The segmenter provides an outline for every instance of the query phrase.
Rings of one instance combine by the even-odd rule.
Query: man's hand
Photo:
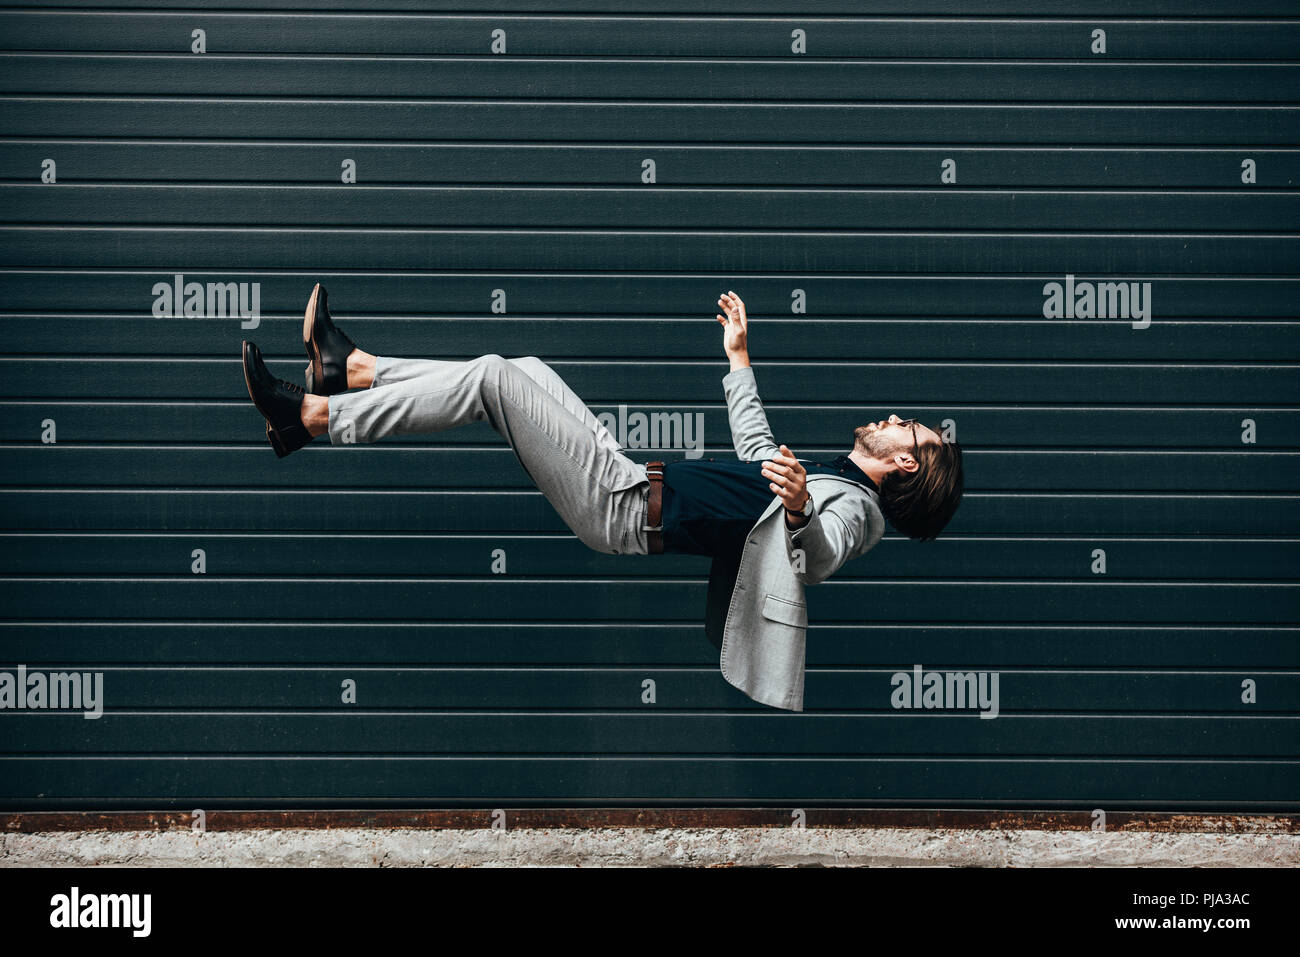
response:
[[[801,512],[807,501],[809,493],[806,488],[806,472],[787,446],[783,444],[779,446],[781,454],[768,461],[762,462],[762,474],[770,479],[770,488],[781,500],[786,511],[785,515],[788,526],[792,528],[802,527],[809,519],[795,513]]]
[[[718,306],[723,312],[715,317],[724,327],[723,349],[730,361],[731,371],[750,366],[747,348],[747,316],[744,304],[732,291],[719,297]]]

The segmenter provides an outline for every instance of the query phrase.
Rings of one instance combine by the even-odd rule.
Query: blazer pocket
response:
[[[765,596],[761,612],[765,618],[795,627],[807,627],[807,612],[806,603],[789,601],[769,594]]]

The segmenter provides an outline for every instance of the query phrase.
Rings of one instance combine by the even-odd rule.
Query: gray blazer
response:
[[[850,479],[828,474],[810,474],[807,480],[815,511],[808,523],[793,532],[786,525],[781,500],[776,495],[750,532],[738,564],[715,558],[710,576],[706,632],[719,647],[723,678],[757,702],[792,711],[803,711],[807,611],[804,586],[823,581],[847,561],[870,550],[883,536],[885,523],[874,491]],[[763,461],[779,453],[760,400],[752,367],[730,371],[723,379],[734,447],[741,461]]]

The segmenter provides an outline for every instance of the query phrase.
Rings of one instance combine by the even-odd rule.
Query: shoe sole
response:
[[[308,392],[314,394],[323,394],[317,391],[318,384],[323,390],[324,382],[323,366],[318,353],[313,344],[314,325],[317,309],[318,298],[321,287],[318,282],[314,287],[304,316],[303,333],[304,346],[309,359],[309,363],[305,371],[305,382]]]
[[[258,412],[262,414],[265,420],[267,437],[278,458],[283,458],[289,454],[281,437],[272,424],[269,415],[257,400],[249,372],[252,356],[249,342],[244,340],[242,344],[242,361],[243,371],[246,387],[250,398]]]

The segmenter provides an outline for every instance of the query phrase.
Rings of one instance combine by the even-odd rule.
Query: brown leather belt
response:
[[[647,462],[647,475],[650,481],[647,512],[647,523],[645,528],[647,532],[648,550],[651,555],[663,553],[662,519],[663,461]]]

